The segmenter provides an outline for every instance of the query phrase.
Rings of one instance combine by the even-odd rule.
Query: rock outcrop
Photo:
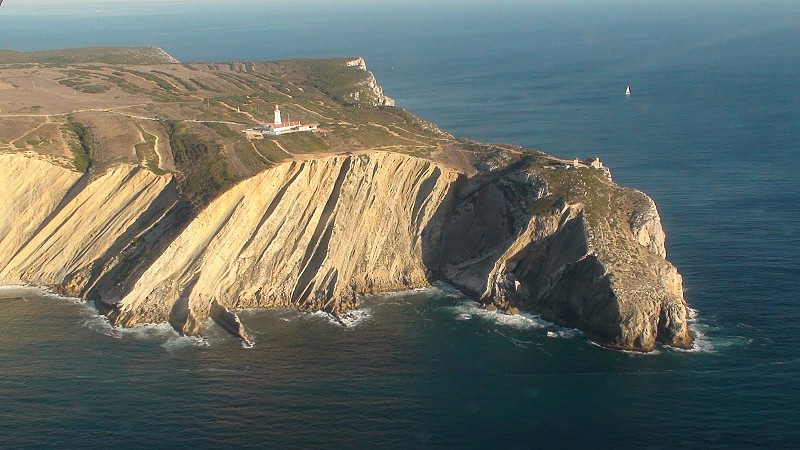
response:
[[[169,321],[180,332],[194,335],[209,316],[247,342],[246,334],[232,311],[243,308],[294,307],[340,314],[358,305],[360,295],[425,286],[437,280],[447,281],[491,307],[507,311],[528,310],[563,325],[577,327],[597,343],[616,348],[648,351],[658,342],[683,347],[692,345],[680,275],[665,258],[664,236],[655,204],[643,193],[614,185],[604,174],[590,168],[566,168],[541,154],[495,159],[471,176],[432,160],[388,152],[359,153],[283,163],[236,184],[200,211],[192,214],[181,198],[170,175],[159,176],[135,166],[118,166],[92,177],[21,156],[1,155],[4,170],[0,172],[1,200],[9,212],[0,221],[0,281],[58,285],[67,292],[96,300],[117,326]]]
[[[385,95],[383,89],[380,85],[372,72],[368,70],[365,60],[361,56],[357,59],[345,62],[347,67],[356,67],[361,70],[367,72],[367,79],[358,85],[360,89],[352,94],[353,99],[357,101],[368,101],[373,106],[394,106],[396,101]]]
[[[543,318],[581,330],[592,339],[607,346],[624,349],[651,350],[657,341],[680,347],[689,347],[693,339],[686,322],[687,308],[683,297],[681,276],[665,258],[664,235],[657,210],[652,200],[641,192],[616,186],[602,170],[569,168],[562,165],[542,165],[524,163],[476,176],[457,192],[455,204],[450,208],[441,253],[430,259],[440,263],[441,276],[488,304],[505,309],[519,308],[541,314]]]
[[[245,347],[250,348],[253,346],[253,342],[250,340],[242,323],[236,314],[213,300],[209,313],[211,318],[224,329],[234,336],[239,338]]]

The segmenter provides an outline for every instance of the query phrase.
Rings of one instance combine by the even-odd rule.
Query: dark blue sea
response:
[[[529,315],[511,318],[486,313],[445,286],[370,299],[348,328],[334,323],[326,315],[283,311],[245,311],[241,317],[257,344],[249,351],[210,323],[201,338],[178,337],[166,324],[119,330],[111,328],[88,305],[17,289],[0,290],[0,448],[525,448],[800,448],[800,2],[792,1],[452,1],[337,2],[291,1],[5,1],[0,8],[0,47],[26,50],[97,45],[158,45],[182,61],[278,59],[296,57],[364,56],[386,91],[401,106],[460,137],[522,145],[565,157],[600,156],[620,184],[640,188],[655,199],[663,216],[669,258],[681,271],[699,339],[692,352],[663,348],[647,356],[601,349],[573,330],[558,328]]]

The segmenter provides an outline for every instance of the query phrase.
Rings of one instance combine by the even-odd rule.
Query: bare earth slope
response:
[[[442,279],[491,307],[528,310],[559,323],[580,328],[592,339],[610,347],[648,351],[658,342],[684,347],[692,343],[679,273],[665,258],[664,235],[655,205],[644,193],[614,185],[607,170],[572,164],[532,150],[460,141],[390,104],[361,58],[332,60],[297,60],[280,62],[140,65],[0,65],[0,106],[0,200],[9,212],[0,218],[0,282],[54,285],[66,293],[91,299],[119,326],[168,321],[182,333],[198,333],[200,323],[212,315],[234,334],[243,331],[232,311],[243,308],[295,307],[341,314],[358,304],[360,295],[420,287]],[[320,131],[248,142],[240,130],[269,120],[272,104],[277,103],[296,120],[320,123]],[[42,104],[25,106],[26,98]]]

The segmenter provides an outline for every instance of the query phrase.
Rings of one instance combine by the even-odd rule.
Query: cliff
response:
[[[359,102],[367,101],[372,106],[394,106],[396,101],[385,95],[382,87],[378,84],[377,80],[372,72],[368,70],[365,60],[361,57],[346,62],[346,67],[355,67],[366,73],[366,78],[355,85],[358,90],[351,94],[354,101]]]
[[[307,310],[323,309],[338,314],[357,305],[357,294],[382,292],[428,285],[429,281],[422,258],[422,232],[457,174],[426,161],[388,153],[374,155],[342,156],[284,164],[240,183],[209,205],[172,243],[116,305],[112,317],[115,323],[130,326],[138,323],[170,320],[176,328],[187,333],[195,333],[199,322],[206,319],[212,301],[233,309],[295,306]]]
[[[507,310],[513,308],[538,312],[544,318],[560,324],[580,329],[591,338],[607,346],[624,349],[651,350],[657,341],[680,347],[691,346],[692,336],[686,322],[687,310],[682,291],[682,280],[676,269],[665,259],[664,236],[655,204],[643,193],[615,185],[604,171],[584,167],[529,162],[473,177],[456,193],[457,201],[450,209],[440,252],[435,256],[444,278],[486,302]]]
[[[459,140],[392,104],[362,59],[176,64],[156,49],[147,50],[162,64],[140,65],[141,49],[91,49],[26,55],[39,63],[2,65],[0,155],[0,283],[50,285],[67,294],[92,300],[118,326],[168,321],[181,333],[194,334],[209,316],[247,343],[246,331],[234,312],[238,309],[288,307],[341,314],[357,305],[361,295],[426,286],[439,280],[451,283],[489,308],[532,311],[556,323],[581,329],[590,339],[609,347],[648,351],[658,342],[686,348],[692,344],[680,274],[666,259],[665,238],[654,202],[641,192],[615,185],[607,171],[514,146],[488,145]],[[319,123],[316,131],[248,140],[242,130],[270,121],[276,103],[295,121]],[[53,65],[50,57],[59,56],[123,58],[125,64]]]
[[[228,309],[286,307],[341,313],[358,305],[358,295],[425,286],[436,280],[448,281],[482,301],[506,309],[514,307],[535,312],[558,323],[579,328],[600,343],[617,348],[651,350],[657,341],[679,346],[691,345],[679,274],[664,258],[663,236],[654,204],[641,192],[619,188],[595,170],[542,165],[530,156],[502,168],[469,176],[432,161],[385,151],[284,163],[241,182],[210,203],[169,240],[162,224],[181,206],[170,175],[158,176],[137,167],[118,166],[93,179],[23,156],[3,155],[2,186],[25,174],[27,184],[2,196],[15,213],[4,215],[3,229],[11,230],[0,243],[4,251],[0,281],[58,285],[70,293],[94,298],[107,306],[110,319],[119,326],[168,321],[182,333],[194,334],[216,304]],[[553,191],[566,175],[601,183],[608,193]],[[159,251],[144,252],[130,248],[167,239]],[[13,227],[24,216],[28,228]],[[138,263],[143,270],[120,269]],[[609,215],[603,208],[617,208]]]
[[[93,179],[88,176],[35,159],[13,155],[0,155],[4,170],[0,172],[0,181],[3,187],[3,200],[9,213],[3,215],[0,230],[6,231],[0,238],[2,254],[0,261],[0,283],[10,284],[25,283],[40,285],[53,285],[69,295],[81,295],[109,265],[113,265],[121,252],[155,221],[176,204],[177,194],[171,181],[173,176],[159,176],[135,166],[118,166]]]

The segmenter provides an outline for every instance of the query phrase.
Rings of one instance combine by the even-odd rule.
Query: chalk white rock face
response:
[[[112,317],[116,323],[130,326],[136,323],[169,320],[181,331],[193,333],[199,321],[207,317],[213,301],[231,308],[291,306],[342,312],[356,304],[354,294],[383,292],[428,285],[430,281],[423,261],[422,234],[458,174],[428,161],[390,153],[375,153],[370,155],[342,156],[286,163],[240,183],[211,203],[185,230],[150,267],[121,301]]]
[[[171,176],[158,176],[137,166],[126,165],[113,168],[83,186],[78,186],[68,194],[69,187],[81,175],[64,169],[65,174],[53,165],[49,171],[24,172],[32,190],[24,192],[8,192],[14,202],[27,207],[21,216],[43,204],[42,213],[30,213],[32,221],[21,231],[15,231],[18,236],[3,240],[4,255],[13,255],[0,270],[0,280],[7,283],[29,283],[41,285],[62,285],[75,282],[74,277],[80,277],[85,283],[93,265],[131,238],[136,224],[148,211],[171,180]],[[19,224],[19,216],[14,220]]]
[[[367,79],[360,84],[369,100],[373,106],[395,106],[395,100],[385,95],[383,89],[378,83],[373,73],[368,70],[366,63],[362,56],[354,60],[348,61],[344,64],[348,67],[352,67],[367,72]],[[361,91],[356,91],[351,94],[355,101],[361,101]]]

